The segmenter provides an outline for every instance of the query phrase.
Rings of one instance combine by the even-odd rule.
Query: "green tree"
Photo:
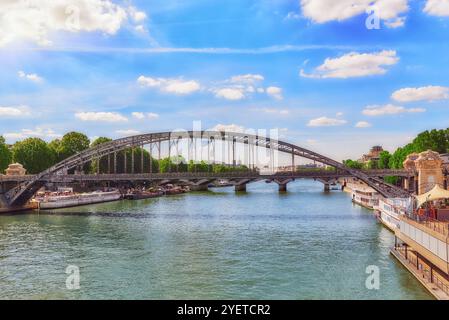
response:
[[[111,164],[111,168],[114,168],[114,159],[107,156],[106,156],[99,159],[93,160],[91,164],[90,169],[91,173],[109,173],[109,161],[111,161],[110,166]],[[112,139],[105,137],[99,137],[91,143],[90,147],[95,147],[102,144],[112,141]]]
[[[62,160],[67,158],[75,154],[83,151],[89,148],[90,142],[88,137],[84,134],[77,132],[69,132],[62,137],[60,144],[60,152]]]
[[[373,160],[369,160],[365,165],[365,168],[369,170],[378,169],[378,161]]]
[[[161,173],[166,173],[174,171],[175,165],[169,157],[162,159],[159,162],[159,169]]]
[[[430,149],[436,152],[443,153],[447,151],[448,147],[447,130],[438,130],[434,129],[430,131],[425,131],[419,134],[412,142],[416,151],[418,152],[422,152]]]
[[[379,156],[378,167],[380,169],[388,169],[390,168],[389,163],[391,158],[391,154],[387,151],[382,151]]]
[[[352,160],[350,159],[346,160],[344,160],[343,163],[346,166],[353,169],[361,169],[363,168],[363,164],[357,161]]]
[[[12,155],[10,150],[8,146],[5,142],[5,140],[1,135],[0,138],[0,173],[4,173],[3,172],[8,166],[10,164],[12,159]]]
[[[53,140],[48,144],[49,148],[50,148],[55,156],[54,157],[54,164],[59,162],[63,160],[61,146],[61,141],[60,139],[56,139],[54,140]]]
[[[43,171],[48,168],[54,163],[55,155],[46,142],[41,139],[37,138],[29,138],[22,141],[15,143],[12,150],[13,156],[14,161],[22,164],[29,174],[36,174]]]

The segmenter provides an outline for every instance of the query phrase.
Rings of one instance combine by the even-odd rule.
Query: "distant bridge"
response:
[[[232,132],[206,131],[184,131],[182,132],[168,132],[152,133],[123,138],[102,144],[79,153],[68,158],[35,176],[13,177],[1,176],[0,183],[16,182],[10,190],[3,190],[0,200],[4,206],[13,207],[19,207],[25,205],[41,187],[50,182],[57,182],[104,181],[108,182],[127,181],[149,181],[161,183],[180,182],[185,182],[199,189],[203,186],[219,179],[229,179],[237,187],[254,181],[265,180],[277,182],[281,186],[285,186],[288,182],[298,178],[312,178],[326,181],[343,177],[354,177],[364,182],[385,197],[409,197],[410,193],[402,188],[386,183],[381,177],[388,176],[412,177],[413,173],[402,170],[394,170],[364,171],[349,168],[339,162],[304,148],[285,142],[263,136]],[[243,146],[244,159],[248,166],[248,171],[215,173],[211,172],[176,172],[164,173],[152,172],[152,162],[153,150],[157,150],[158,159],[161,158],[162,143],[164,143],[169,157],[179,155],[179,141],[187,142],[189,155],[194,153],[193,158],[196,162],[198,140],[201,150],[207,147],[207,163],[216,163],[216,146],[221,147],[223,159],[228,159],[227,166],[236,166],[238,156],[237,145]],[[264,148],[269,154],[269,161],[273,172],[275,168],[274,163],[275,151],[291,156],[291,168],[295,168],[295,161],[296,157],[304,158],[333,167],[335,170],[310,170],[261,174],[256,170],[257,156],[257,148]],[[84,164],[106,158],[108,165],[108,174],[69,174],[70,170],[80,169]],[[149,149],[150,157],[149,172],[134,173],[135,164],[134,148],[144,148]],[[131,172],[119,173],[117,169],[117,156],[119,152],[132,147]],[[140,168],[143,168],[143,152],[141,152]],[[126,172],[126,166],[127,157],[124,157]],[[177,170],[175,166],[169,169]]]

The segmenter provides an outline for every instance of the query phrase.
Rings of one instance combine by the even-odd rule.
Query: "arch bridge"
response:
[[[117,165],[118,153],[131,148],[131,172],[127,172],[127,156],[123,157],[125,162],[123,175],[138,175],[135,171],[135,149],[148,150],[150,155],[149,160],[148,172],[144,175],[140,174],[140,179],[149,181],[163,178],[160,173],[153,172],[152,160],[155,152],[159,160],[163,151],[170,157],[180,158],[179,147],[180,142],[187,144],[187,150],[190,159],[196,159],[199,148],[202,159],[205,151],[207,155],[204,160],[208,163],[218,163],[233,166],[237,166],[237,159],[243,157],[247,170],[236,173],[222,173],[196,174],[187,172],[183,173],[178,172],[174,178],[172,171],[165,179],[166,181],[200,179],[212,180],[221,178],[226,179],[232,174],[237,175],[241,184],[259,180],[271,180],[284,179],[285,183],[296,177],[301,177],[294,170],[297,157],[308,159],[334,168],[334,176],[345,177],[354,177],[364,182],[385,197],[409,197],[410,193],[402,188],[386,183],[383,179],[369,174],[360,170],[349,168],[337,161],[312,151],[296,145],[261,135],[233,132],[211,131],[182,131],[180,132],[162,132],[137,135],[123,138],[104,143],[76,154],[34,176],[29,177],[5,193],[0,200],[6,207],[19,207],[25,205],[43,185],[49,181],[73,179],[82,179],[83,175],[79,176],[79,172],[83,165],[106,158],[109,168],[109,175],[91,175],[91,179],[114,181],[121,179],[122,175],[118,174]],[[275,162],[279,159],[279,155],[290,157],[292,172],[273,173],[275,169]],[[259,148],[264,149],[267,155],[269,173],[264,174],[256,168],[258,162]],[[140,168],[144,169],[144,153],[140,151]],[[221,153],[221,161],[217,161],[217,152]]]

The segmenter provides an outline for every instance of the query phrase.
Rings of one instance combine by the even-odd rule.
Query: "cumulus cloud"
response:
[[[255,94],[262,94],[266,93],[267,95],[277,99],[282,99],[282,88],[271,86],[265,89],[261,86],[263,81],[265,80],[264,76],[257,74],[245,74],[234,76],[222,82],[214,88],[211,88],[210,91],[214,93],[216,97],[225,99],[230,100],[240,100],[249,97],[253,96]]]
[[[303,15],[308,18],[317,23],[323,23],[331,21],[341,21],[366,13],[369,8],[376,8],[376,14],[380,19],[385,20],[391,23],[401,19],[400,15],[408,11],[408,0],[325,0],[300,0]]]
[[[245,98],[244,90],[240,88],[220,88],[222,89],[218,89],[214,90],[215,94],[215,96],[219,98],[223,98],[229,100],[240,100],[244,98]]]
[[[241,133],[245,132],[245,128],[242,126],[241,126],[234,124],[227,124],[229,125],[222,124],[218,124],[212,128],[210,129],[213,131],[228,132],[232,132]]]
[[[145,118],[145,117],[144,113],[140,112],[132,112],[132,116],[137,119],[141,120]]]
[[[0,106],[0,116],[1,118],[18,117],[26,117],[31,115],[30,107],[26,106],[19,106],[15,107],[11,106]]]
[[[142,120],[147,118],[150,119],[155,119],[159,118],[159,114],[150,112],[149,113],[137,112],[132,112],[131,114],[135,119]]]
[[[338,119],[325,117],[321,117],[319,118],[313,119],[308,122],[308,126],[311,127],[333,126],[338,126],[343,125],[347,123],[347,121],[342,119]]]
[[[370,116],[375,116],[390,115],[406,113],[421,113],[426,111],[426,109],[420,108],[408,108],[408,109],[402,106],[397,106],[392,104],[388,104],[386,105],[376,105],[368,106],[364,109],[362,113],[365,115]]]
[[[283,99],[282,93],[282,89],[278,87],[272,86],[271,86],[266,89],[266,93],[270,96],[275,98],[276,99],[280,100]]]
[[[156,88],[163,92],[172,94],[181,95],[186,95],[191,94],[201,89],[200,83],[194,80],[188,80],[168,78],[158,78],[146,77],[142,75],[136,81],[143,87]]]
[[[128,121],[128,119],[122,115],[118,113],[114,112],[80,112],[75,114],[76,118],[82,121],[104,122],[123,122]]]
[[[449,0],[427,0],[426,4],[424,8],[424,12],[430,15],[442,17],[447,16],[449,16]]]
[[[48,138],[51,139],[58,138],[62,137],[62,135],[57,133],[53,130],[48,128],[44,128],[38,127],[34,129],[23,129],[18,132],[8,132],[3,134],[3,135],[8,142],[13,142],[31,137],[36,137],[44,139]]]
[[[427,87],[411,88],[405,88],[395,91],[392,95],[392,99],[402,102],[427,101],[431,101],[447,99],[449,98],[449,87],[435,86],[425,86]]]
[[[314,72],[310,74],[305,73],[305,72],[302,68],[299,74],[303,77],[316,78],[343,78],[359,77],[385,74],[387,71],[386,66],[390,66],[396,64],[399,60],[396,54],[396,51],[388,50],[384,50],[384,51],[372,53],[362,53],[352,52],[337,58],[327,58],[322,65],[316,68]]]
[[[356,123],[355,127],[358,128],[367,128],[373,126],[368,122],[364,121],[360,121]]]
[[[68,32],[94,32],[96,31],[111,35],[115,34],[129,18],[136,22],[141,22],[147,15],[133,7],[127,8],[117,4],[110,0],[29,0],[25,1],[0,1],[0,46],[3,46],[14,41],[21,40],[29,41],[44,46],[51,45],[50,34],[61,31]]]
[[[43,78],[34,73],[30,74],[26,74],[24,71],[20,71],[19,70],[18,75],[20,78],[28,80],[34,82],[39,83],[43,81]]]

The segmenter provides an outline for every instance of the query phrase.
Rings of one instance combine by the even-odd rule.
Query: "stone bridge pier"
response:
[[[285,192],[287,192],[287,184],[290,182],[294,181],[296,179],[290,178],[286,179],[275,179],[274,182],[278,184],[278,191],[282,193]]]
[[[178,181],[185,184],[188,185],[191,191],[208,191],[208,187],[211,182],[213,182],[213,180],[209,179],[201,179],[197,180],[192,180],[190,181],[186,180],[182,180]]]
[[[323,183],[324,187],[324,192],[329,192],[330,190],[330,185],[337,182],[335,179],[316,179],[316,181],[319,181]]]
[[[251,182],[253,180],[249,179],[240,179],[242,180],[237,180],[233,181],[234,186],[235,190],[235,192],[246,192],[247,188],[246,189],[247,184]]]

